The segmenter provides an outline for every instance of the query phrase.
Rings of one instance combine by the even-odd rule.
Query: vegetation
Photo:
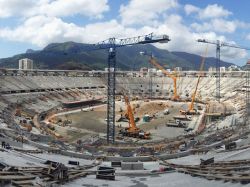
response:
[[[108,54],[107,50],[100,50],[90,51],[88,50],[89,46],[88,44],[84,44],[72,42],[67,42],[63,43],[54,43],[50,44],[42,50],[36,51],[29,49],[26,53],[13,56],[14,57],[0,59],[0,67],[13,68],[18,68],[18,60],[22,58],[29,58],[33,60],[35,68],[44,69],[67,69],[90,70],[103,70],[107,65],[107,60]],[[199,70],[201,60],[200,56],[183,52],[170,52],[166,50],[156,48],[152,45],[138,45],[136,46],[131,46],[119,48],[117,50],[117,67],[122,70],[137,70],[143,67],[151,67],[148,62],[148,57],[140,56],[139,52],[144,51],[152,52],[162,66],[163,65],[166,69],[168,68],[181,67],[185,70]],[[207,58],[205,68],[207,69],[211,66],[215,66],[216,61],[215,58]],[[231,63],[223,62],[222,60],[221,65],[227,67],[231,65]]]

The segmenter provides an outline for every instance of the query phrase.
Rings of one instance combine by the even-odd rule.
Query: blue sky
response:
[[[161,45],[157,45],[157,47],[173,51],[181,51],[193,53],[201,55],[205,52],[206,45],[197,43],[195,39],[202,38],[213,40],[219,39],[227,42],[250,47],[250,19],[248,15],[250,4],[250,0],[161,0],[69,0],[0,0],[0,58],[12,56],[26,51],[26,49],[41,49],[49,43],[71,41],[86,43],[94,43],[112,37],[128,37],[146,34],[153,32],[157,34],[168,34],[172,40],[167,44]],[[222,48],[222,59],[241,65],[243,65],[249,57],[248,51],[229,48]],[[214,46],[208,46],[208,56],[215,56],[215,50]]]

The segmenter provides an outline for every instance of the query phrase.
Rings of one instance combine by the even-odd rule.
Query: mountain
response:
[[[27,48],[26,53],[35,53],[36,51],[32,49],[28,49]]]
[[[179,57],[184,58],[188,61],[191,62],[196,70],[199,70],[200,66],[201,60],[202,57],[197,55],[184,52],[171,52],[175,55]],[[216,67],[216,58],[212,57],[207,57],[205,60],[205,64],[204,68],[207,70],[210,67]],[[227,62],[221,60],[220,63],[221,63],[221,67],[228,67],[235,64]]]
[[[85,44],[72,42],[66,42],[64,43],[54,43],[50,44],[43,49],[38,51],[30,49],[27,50],[26,53],[16,55],[12,57],[0,59],[0,67],[11,68],[17,68],[18,64],[18,60],[22,58],[29,58],[33,60],[35,68],[44,69],[70,69],[93,70],[102,70],[107,66],[107,62],[108,54],[107,50],[99,50],[91,51],[89,50],[90,46],[89,44]],[[148,61],[148,56],[142,56],[139,54],[141,51],[145,51],[152,52],[159,62],[164,68],[168,68],[181,67],[185,70],[198,70],[200,66],[201,61],[201,57],[197,55],[192,54],[183,52],[172,52],[154,47],[153,45],[148,44],[146,45],[140,45],[117,48],[117,68],[124,70],[137,70],[143,67],[150,67]],[[216,61],[215,58],[206,58],[205,68],[207,69],[211,66],[215,66]],[[227,67],[233,64],[230,63],[221,61],[221,66]]]

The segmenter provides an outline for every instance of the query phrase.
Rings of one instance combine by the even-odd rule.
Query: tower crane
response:
[[[115,105],[116,75],[116,48],[141,44],[160,43],[166,43],[170,41],[169,36],[167,35],[159,35],[157,36],[152,33],[150,33],[150,34],[142,36],[133,37],[129,38],[119,39],[113,37],[93,45],[92,46],[90,50],[92,50],[109,49],[108,60],[108,71],[107,102],[107,143],[114,143],[115,139]]]
[[[183,110],[180,110],[180,113],[184,115],[192,115],[197,114],[196,108],[195,110],[194,108],[194,104],[197,93],[198,88],[200,81],[200,80],[202,76],[202,72],[204,68],[205,60],[205,59],[207,55],[208,48],[206,48],[205,54],[202,58],[201,66],[200,67],[200,71],[197,82],[195,88],[194,92],[193,92],[191,101],[188,107],[188,110],[187,111]]]
[[[143,139],[149,139],[150,137],[150,133],[146,132],[145,132],[137,127],[135,122],[134,117],[133,110],[130,104],[128,96],[124,95],[124,97],[125,103],[127,107],[127,111],[129,122],[129,127],[124,129],[122,129],[120,130],[120,134],[124,135],[122,136],[127,136]]]
[[[196,41],[203,43],[211,44],[216,45],[216,98],[219,103],[220,101],[220,96],[221,98],[220,93],[220,56],[221,52],[220,51],[221,47],[229,47],[241,49],[250,50],[250,48],[243,47],[236,45],[228,43],[218,40],[215,41],[211,40],[203,39],[199,39]]]
[[[149,62],[154,66],[163,72],[164,74],[172,79],[174,84],[174,94],[171,99],[171,100],[176,101],[178,101],[180,98],[177,92],[177,79],[176,75],[174,75],[165,70],[156,60],[153,56],[152,54],[149,54],[145,52],[140,52],[141,55],[146,55],[150,57],[150,58]]]

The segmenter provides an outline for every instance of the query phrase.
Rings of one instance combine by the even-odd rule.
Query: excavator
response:
[[[161,65],[157,63],[156,59],[152,56],[151,56],[149,61],[152,65],[156,67],[164,73],[164,74],[172,79],[174,83],[174,94],[171,99],[171,100],[175,101],[179,101],[180,99],[179,95],[177,93],[177,79],[176,75],[174,75],[165,70]]]
[[[120,134],[124,135],[122,136],[126,136],[133,137],[143,139],[150,139],[150,134],[149,132],[145,132],[137,127],[136,126],[133,111],[129,101],[129,97],[124,95],[125,105],[126,103],[128,117],[129,121],[129,127],[120,130]]]
[[[204,68],[205,60],[207,54],[208,48],[207,46],[205,53],[205,54],[202,58],[201,66],[200,67],[200,71],[197,82],[195,88],[194,93],[193,91],[191,102],[188,107],[188,110],[180,110],[180,113],[183,115],[192,115],[199,114],[199,112],[195,109],[194,108],[194,103],[196,98],[199,82],[200,84],[200,80],[202,76],[202,72]]]

